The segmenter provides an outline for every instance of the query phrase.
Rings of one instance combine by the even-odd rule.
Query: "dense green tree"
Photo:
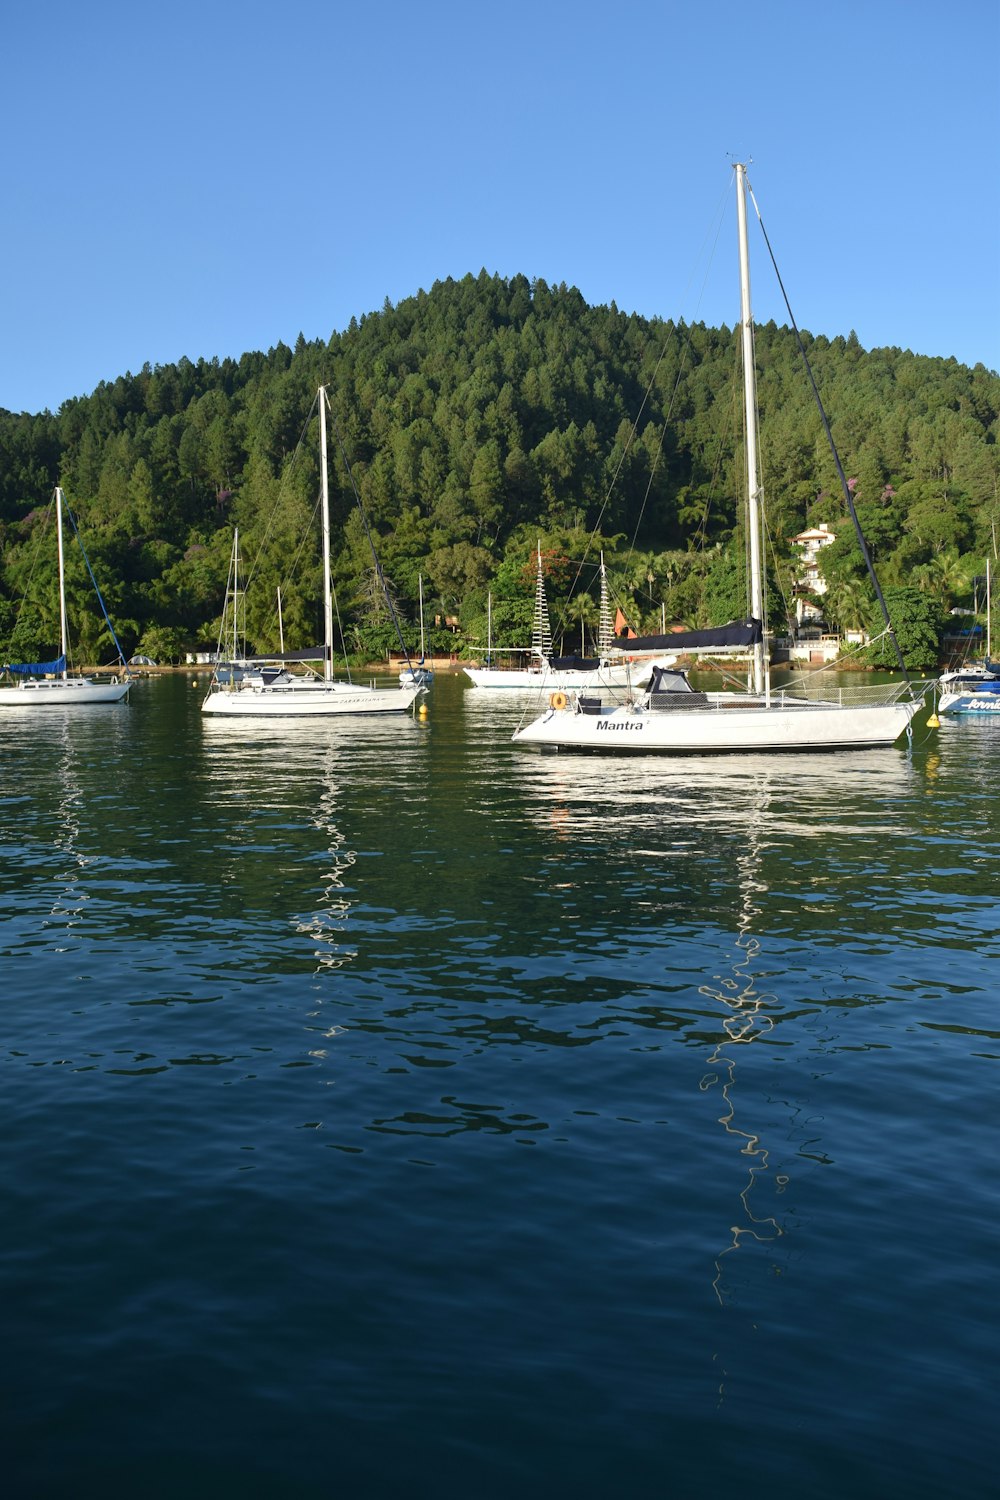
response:
[[[907,668],[919,671],[933,668],[938,659],[943,622],[939,607],[918,589],[910,587],[895,587],[882,590],[894,633]],[[871,643],[861,654],[861,659],[871,666],[895,671],[898,664],[892,643],[885,631],[884,619],[875,600],[870,605],[867,623]]]
[[[59,481],[72,496],[122,614],[139,632],[179,630],[193,646],[211,638],[220,617],[234,524],[247,560],[249,618],[263,648],[276,636],[276,592],[281,588],[286,641],[311,642],[319,625],[316,422],[307,423],[321,381],[331,399],[331,491],[338,600],[347,628],[364,618],[372,558],[354,511],[357,485],[404,616],[413,621],[418,574],[473,641],[482,635],[487,593],[494,598],[497,633],[524,645],[533,601],[533,543],[542,536],[554,613],[575,633],[589,606],[567,602],[571,590],[595,592],[593,575],[576,571],[597,527],[621,603],[637,622],[704,623],[743,614],[741,400],[733,330],[627,316],[614,307],[589,307],[574,287],[480,273],[451,280],[353,321],[342,333],[227,359],[187,360],[114,378],[51,414],[0,413],[0,615],[13,621],[29,572],[35,524],[25,524]],[[939,607],[949,607],[1000,540],[1000,381],[994,372],[893,349],[864,351],[855,337],[831,339],[803,334],[883,583],[918,588]],[[756,333],[769,561],[787,584],[795,558],[789,539],[809,521],[831,524],[838,540],[821,555],[831,619],[855,622],[868,583],[790,330],[769,323]],[[21,634],[52,630],[42,602],[21,612]],[[772,624],[785,607],[772,599]]]

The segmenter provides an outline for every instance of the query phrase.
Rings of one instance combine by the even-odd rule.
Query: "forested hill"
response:
[[[249,571],[250,635],[267,650],[276,587],[282,585],[286,645],[315,636],[317,585],[314,547],[295,577],[291,566],[311,532],[318,481],[316,424],[303,431],[319,383],[328,386],[336,425],[331,440],[337,592],[346,632],[359,649],[375,650],[390,640],[371,588],[371,563],[343,459],[349,459],[391,588],[410,619],[422,573],[431,613],[456,619],[469,640],[481,639],[487,589],[497,602],[498,630],[524,636],[525,560],[540,536],[555,600],[566,593],[596,527],[620,598],[631,615],[697,622],[731,614],[738,563],[741,424],[736,341],[732,330],[666,323],[587,304],[574,288],[484,274],[443,282],[323,340],[228,358],[143,368],[40,416],[0,412],[1,650],[26,651],[52,643],[52,610],[39,586],[52,572],[39,536],[53,486],[62,483],[125,644],[168,654],[215,638],[235,525]],[[1000,381],[995,373],[894,349],[864,351],[854,336],[804,340],[884,583],[918,585],[943,609],[966,601],[997,536]],[[771,546],[787,565],[788,539],[808,523],[842,524],[844,507],[791,332],[770,323],[757,331],[763,467]],[[846,536],[830,552],[831,608],[848,624],[858,558]],[[577,629],[589,623],[591,599],[581,594],[573,608]]]

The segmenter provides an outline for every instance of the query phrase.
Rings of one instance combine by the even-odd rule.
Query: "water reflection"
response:
[[[81,876],[93,859],[81,850],[81,815],[83,796],[78,764],[79,752],[74,740],[69,718],[53,726],[52,748],[55,752],[53,778],[56,789],[54,815],[53,848],[66,859],[66,869],[53,873],[57,882],[66,881],[64,889],[55,891],[48,918],[42,918],[41,928],[60,927],[71,929],[81,920],[88,897],[81,884]]]
[[[897,751],[875,750],[846,755],[790,754],[779,756],[656,757],[522,756],[518,768],[522,782],[548,816],[582,833],[604,826],[607,819],[649,822],[650,813],[663,813],[662,832],[730,825],[736,832],[744,827],[762,788],[769,798],[765,833],[768,840],[787,834],[810,840],[823,836],[826,821],[839,818],[845,805],[866,806],[875,819],[895,799],[909,794],[915,782],[911,758]]]
[[[203,765],[212,796],[228,816],[228,859],[222,877],[233,882],[243,874],[245,856],[255,850],[272,896],[293,883],[279,878],[294,866],[309,871],[308,891],[312,901],[286,918],[295,934],[310,941],[316,972],[338,969],[355,956],[357,950],[343,941],[353,901],[348,879],[357,859],[340,825],[350,791],[348,773],[349,759],[364,750],[380,755],[398,740],[383,724],[357,723],[345,737],[344,726],[313,721],[249,724],[208,719],[204,722]],[[304,830],[311,829],[320,837],[303,839]]]
[[[717,1120],[745,1168],[727,1241],[713,1256],[712,1291],[721,1306],[733,1301],[733,1254],[742,1249],[773,1246],[788,1233],[788,1220],[779,1205],[791,1179],[774,1165],[771,1146],[776,1108],[795,1125],[799,1104],[778,1099],[759,1081],[773,1069],[775,1053],[766,1044],[752,1062],[746,1048],[777,1041],[776,1030],[815,1011],[817,1002],[798,993],[790,1005],[767,987],[765,975],[799,973],[798,984],[809,984],[810,951],[833,897],[844,911],[842,886],[874,881],[909,820],[898,815],[922,788],[911,757],[891,750],[849,755],[635,760],[570,756],[527,758],[521,773],[531,816],[569,872],[575,851],[603,857],[608,882],[622,881],[635,896],[621,940],[631,969],[645,978],[654,959],[662,966],[663,989],[677,992],[654,1009],[657,1029],[680,1028],[690,1043],[709,1050],[699,1090],[718,1099]],[[784,1040],[789,1047],[802,1041],[793,1024]],[[816,1142],[800,1155],[817,1160]],[[629,1017],[633,1027],[640,1017],[634,1003]],[[691,1003],[691,984],[703,1004]]]
[[[90,897],[84,883],[85,873],[102,860],[106,821],[114,827],[113,792],[118,774],[116,763],[128,750],[131,715],[94,713],[55,708],[40,714],[10,712],[4,719],[3,757],[5,873],[13,879],[8,915],[29,904],[34,913],[33,935],[48,929],[69,931],[81,924]]]
[[[766,780],[757,787],[746,826],[744,847],[738,855],[735,888],[738,894],[737,930],[730,971],[713,977],[713,982],[700,986],[699,993],[721,1006],[723,1035],[708,1060],[709,1071],[701,1078],[700,1087],[704,1093],[721,1086],[723,1112],[718,1118],[727,1135],[739,1143],[740,1154],[748,1159],[747,1178],[739,1193],[740,1221],[730,1227],[731,1240],[715,1260],[716,1273],[711,1285],[721,1305],[725,1301],[722,1259],[738,1249],[747,1238],[758,1244],[773,1242],[784,1234],[784,1227],[772,1213],[757,1214],[750,1196],[769,1171],[769,1151],[758,1133],[738,1123],[735,1095],[737,1047],[750,1045],[774,1030],[778,1000],[774,994],[757,988],[755,965],[761,960],[762,943],[752,930],[763,914],[757,899],[768,890],[761,876],[761,852],[770,804],[770,792]],[[779,1173],[774,1179],[776,1191],[783,1192],[789,1177]]]
[[[711,1013],[688,1025],[688,1035],[712,1049],[699,1086],[704,1093],[719,1088],[723,1108],[718,1121],[748,1161],[747,1177],[739,1193],[740,1220],[731,1227],[732,1241],[716,1258],[713,1290],[723,1301],[722,1260],[748,1238],[760,1243],[777,1239],[784,1231],[773,1213],[757,1211],[750,1200],[755,1186],[769,1171],[769,1155],[759,1130],[737,1116],[737,1052],[774,1031],[777,997],[759,986],[757,975],[763,963],[763,903],[769,891],[764,859],[769,853],[780,870],[782,849],[822,838],[826,816],[842,817],[845,803],[902,793],[911,777],[909,765],[902,757],[876,752],[843,760],[811,756],[684,759],[600,762],[585,757],[541,758],[528,773],[537,818],[562,845],[599,836],[626,844],[632,860],[663,869],[663,884],[680,859],[687,894],[695,893],[696,910],[713,925],[702,929],[702,942],[724,943],[727,927],[733,934],[733,948],[722,952],[723,967],[696,990],[721,1014],[722,1035],[711,1043]],[[781,1190],[788,1179],[774,1179]]]
[[[345,838],[335,820],[340,792],[332,751],[327,746],[323,751],[317,771],[320,797],[310,821],[321,837],[322,848],[329,859],[329,867],[318,872],[320,892],[315,909],[292,919],[295,930],[311,939],[317,971],[338,968],[356,955],[356,949],[343,947],[340,935],[345,931],[352,903],[344,878],[356,863],[356,854],[345,847]]]

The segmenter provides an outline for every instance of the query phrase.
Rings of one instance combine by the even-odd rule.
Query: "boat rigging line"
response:
[[[104,600],[91,567],[88,556],[71,510],[64,496],[63,501],[63,507],[68,517],[81,552],[104,618],[119,656],[126,678],[129,676],[126,659],[107,611]]]
[[[852,494],[846,478],[812,369],[790,303],[762,217],[751,186],[747,180],[747,190],[755,212],[807,374],[840,482],[842,491],[866,568],[874,589],[897,659],[899,668],[912,694],[913,687],[889,614],[857,515]]]
[[[342,458],[369,546],[377,576],[390,614],[399,644],[405,659],[407,668],[411,667],[410,653],[405,643],[393,600],[376,550],[365,511],[338,423],[332,409],[325,387],[323,386],[322,397],[326,402],[335,437],[341,453]]]

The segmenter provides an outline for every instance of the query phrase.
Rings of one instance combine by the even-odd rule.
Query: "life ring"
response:
[[[566,708],[567,704],[567,697],[565,693],[557,690],[551,693],[549,701],[551,707],[555,710],[562,710]]]

